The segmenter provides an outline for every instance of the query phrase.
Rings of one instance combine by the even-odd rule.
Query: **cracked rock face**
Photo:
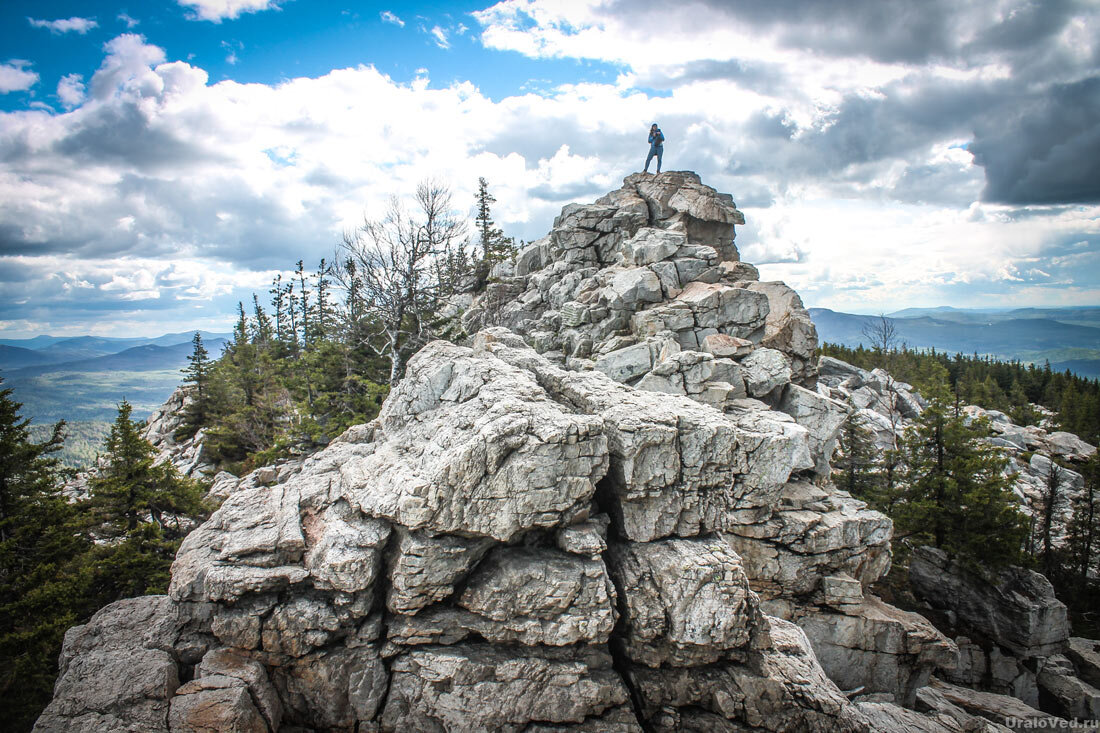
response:
[[[497,327],[480,330],[467,346],[434,341],[415,356],[375,422],[355,427],[301,464],[216,482],[223,506],[184,541],[174,564],[169,595],[114,603],[68,636],[55,697],[36,730],[570,731],[871,731],[869,719],[835,684],[841,661],[869,670],[901,700],[913,677],[941,661],[932,650],[941,640],[902,625],[863,591],[889,567],[891,522],[823,480],[843,408],[814,390],[813,329],[796,295],[780,283],[758,283],[754,267],[738,261],[733,228],[744,220],[731,201],[686,172],[634,177],[594,204],[566,206],[548,237],[526,249],[492,287],[509,294]],[[815,654],[842,625],[851,644],[833,656]],[[464,315],[469,325],[485,317],[485,302],[474,301]],[[816,622],[841,614],[844,624]]]

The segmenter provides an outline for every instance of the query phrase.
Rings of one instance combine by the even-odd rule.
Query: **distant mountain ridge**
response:
[[[1064,308],[1025,308],[1002,311],[963,310],[943,307],[932,309],[904,309],[886,317],[897,329],[898,341],[912,348],[987,355],[1006,360],[1018,360],[1041,364],[1048,360],[1056,371],[1067,369],[1086,377],[1100,377],[1100,307]],[[878,320],[877,316],[844,313],[822,308],[810,308],[809,312],[817,328],[819,340],[849,346],[867,345],[868,340],[863,334],[864,327]]]
[[[118,338],[90,336],[67,337],[39,336],[29,339],[0,339],[0,370],[7,374],[14,370],[38,366],[54,365],[58,366],[72,362],[81,362],[119,353],[142,346],[174,347],[184,344],[189,345],[195,332],[168,333],[157,337]],[[210,344],[232,338],[230,333],[198,331],[212,356],[216,356],[217,352],[211,350]]]
[[[117,412],[117,406],[124,398],[132,405],[134,418],[143,418],[164,402],[183,379],[182,371],[193,348],[193,331],[146,338],[107,338],[92,336],[65,338],[41,336],[30,339],[0,340],[0,373],[4,386],[13,389],[15,399],[23,404],[22,414],[38,424],[59,420],[97,422],[113,420]],[[211,359],[218,358],[230,334],[199,331]]]
[[[146,344],[132,347],[116,353],[60,363],[41,364],[8,371],[7,376],[14,379],[30,377],[52,372],[142,371],[169,369],[181,367],[193,350],[192,342],[188,342],[165,346]],[[220,337],[208,341],[204,339],[204,346],[215,359],[228,340]]]

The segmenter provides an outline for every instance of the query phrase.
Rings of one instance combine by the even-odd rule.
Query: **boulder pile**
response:
[[[374,422],[357,426],[305,461],[214,481],[222,506],[184,541],[173,566],[170,593],[114,603],[67,635],[55,697],[38,722],[36,731],[142,730],[523,731],[527,732],[993,730],[985,715],[961,708],[928,682],[938,668],[954,668],[958,649],[920,616],[894,609],[867,591],[890,567],[891,521],[829,484],[829,460],[848,406],[817,386],[816,334],[798,295],[781,283],[760,283],[755,268],[739,261],[733,235],[743,219],[732,200],[685,171],[633,177],[594,204],[566,206],[550,234],[495,270],[492,282],[462,313],[469,343],[432,342],[415,356]]]

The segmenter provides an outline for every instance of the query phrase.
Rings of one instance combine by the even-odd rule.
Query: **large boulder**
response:
[[[1063,651],[1071,633],[1066,606],[1056,598],[1050,582],[1040,574],[1017,566],[983,572],[963,566],[942,551],[931,547],[920,547],[915,550],[910,563],[909,580],[915,593],[934,607],[952,611],[972,632],[1011,650],[1020,657],[1045,657]]]

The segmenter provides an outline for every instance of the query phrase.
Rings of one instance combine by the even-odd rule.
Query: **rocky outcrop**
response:
[[[1066,606],[1056,599],[1051,583],[1040,574],[1023,568],[1009,567],[994,573],[982,573],[962,566],[941,551],[931,547],[916,548],[910,563],[909,578],[914,592],[934,606],[952,611],[959,620],[986,638],[1024,658],[1048,656],[1062,652],[1070,635],[1070,628]]]
[[[113,604],[67,641],[58,695],[37,726],[42,731],[105,725],[150,731],[219,730],[677,731],[682,730],[867,731],[872,717],[939,726],[933,716],[901,712],[933,670],[954,661],[954,646],[918,617],[892,608],[865,592],[890,567],[890,521],[828,483],[828,461],[848,406],[815,388],[814,330],[796,294],[781,283],[760,283],[755,268],[737,260],[733,226],[744,221],[730,198],[703,185],[693,173],[627,177],[623,187],[592,204],[566,206],[550,234],[498,268],[487,295],[472,300],[462,316],[473,335],[468,346],[436,341],[419,351],[373,423],[353,427],[325,449],[292,466],[264,467],[241,479],[219,473],[211,490],[224,501],[210,519],[186,538],[174,562],[169,596]],[[884,696],[853,705],[836,681]],[[81,670],[119,671],[110,684]],[[168,412],[153,423],[170,428]]]

